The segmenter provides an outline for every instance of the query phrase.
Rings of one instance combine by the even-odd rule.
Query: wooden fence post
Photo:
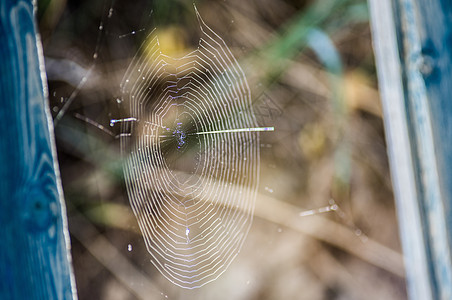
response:
[[[76,299],[74,282],[70,262],[70,244],[53,135],[53,125],[48,106],[46,80],[41,45],[36,29],[33,0],[1,0],[0,5],[0,186],[0,299]]]
[[[408,292],[411,299],[427,300],[432,299],[452,299],[452,266],[451,262],[452,220],[452,47],[452,2],[445,0],[369,0],[374,45],[380,89],[382,98],[389,156],[398,212],[402,244],[404,252],[407,277]]]

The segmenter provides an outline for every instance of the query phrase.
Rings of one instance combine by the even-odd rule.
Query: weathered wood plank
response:
[[[452,172],[449,171],[452,166],[452,105],[450,99],[452,92],[452,5],[450,1],[436,0],[370,0],[370,7],[375,51],[384,111],[385,123],[394,188],[396,196],[401,234],[404,251],[409,294],[411,299],[452,299],[452,276],[451,247],[452,233],[451,220]]]
[[[0,139],[0,299],[73,299],[73,277],[71,273],[68,236],[65,215],[65,210],[59,178],[53,134],[53,128],[47,101],[45,77],[40,41],[37,36],[34,20],[34,9],[32,1],[2,0],[0,6],[0,116],[1,124]]]

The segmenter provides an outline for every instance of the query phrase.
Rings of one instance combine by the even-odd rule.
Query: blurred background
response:
[[[102,1],[38,0],[38,19],[46,62],[51,110],[54,118],[58,154],[71,234],[73,265],[80,299],[406,299],[404,270],[388,165],[366,2],[362,0],[247,0],[214,0],[196,1],[196,5],[206,24],[225,40],[246,74],[251,90],[254,111],[260,126],[275,126],[275,132],[261,134],[260,181],[253,225],[239,255],[225,273],[215,281],[195,290],[181,289],[162,277],[152,265],[126,194],[118,136],[119,128],[109,126],[110,120],[125,117],[117,100],[121,98],[120,83],[129,64],[146,36],[155,28],[162,46],[169,55],[177,56],[192,50],[199,40],[199,29],[192,1],[176,0]]]

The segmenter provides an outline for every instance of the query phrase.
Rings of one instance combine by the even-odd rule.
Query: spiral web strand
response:
[[[124,174],[130,203],[137,220],[153,265],[169,280],[180,287],[191,289],[200,287],[214,280],[224,272],[239,252],[250,228],[259,178],[259,131],[273,131],[273,127],[258,127],[251,105],[250,92],[244,73],[223,40],[204,23],[195,7],[201,31],[198,49],[176,60],[163,54],[160,50],[158,38],[153,32],[146,38],[138,53],[129,66],[121,85],[124,103],[128,111],[128,118],[112,121],[112,125],[119,123],[121,127],[121,147],[125,160]]]

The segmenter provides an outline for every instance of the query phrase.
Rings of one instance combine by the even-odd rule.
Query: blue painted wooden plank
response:
[[[383,103],[385,122],[394,187],[397,201],[398,213],[405,258],[409,294],[411,299],[452,299],[452,270],[451,247],[452,235],[451,218],[452,174],[449,170],[452,166],[452,103],[450,99],[452,92],[452,2],[440,0],[370,0],[371,17],[376,58]]]
[[[40,41],[37,35],[34,20],[34,9],[32,1],[2,0],[0,4],[0,137],[0,299],[71,299],[76,298],[73,294],[74,283],[70,265],[69,244],[66,220],[53,136],[53,127],[47,101],[47,90]]]

